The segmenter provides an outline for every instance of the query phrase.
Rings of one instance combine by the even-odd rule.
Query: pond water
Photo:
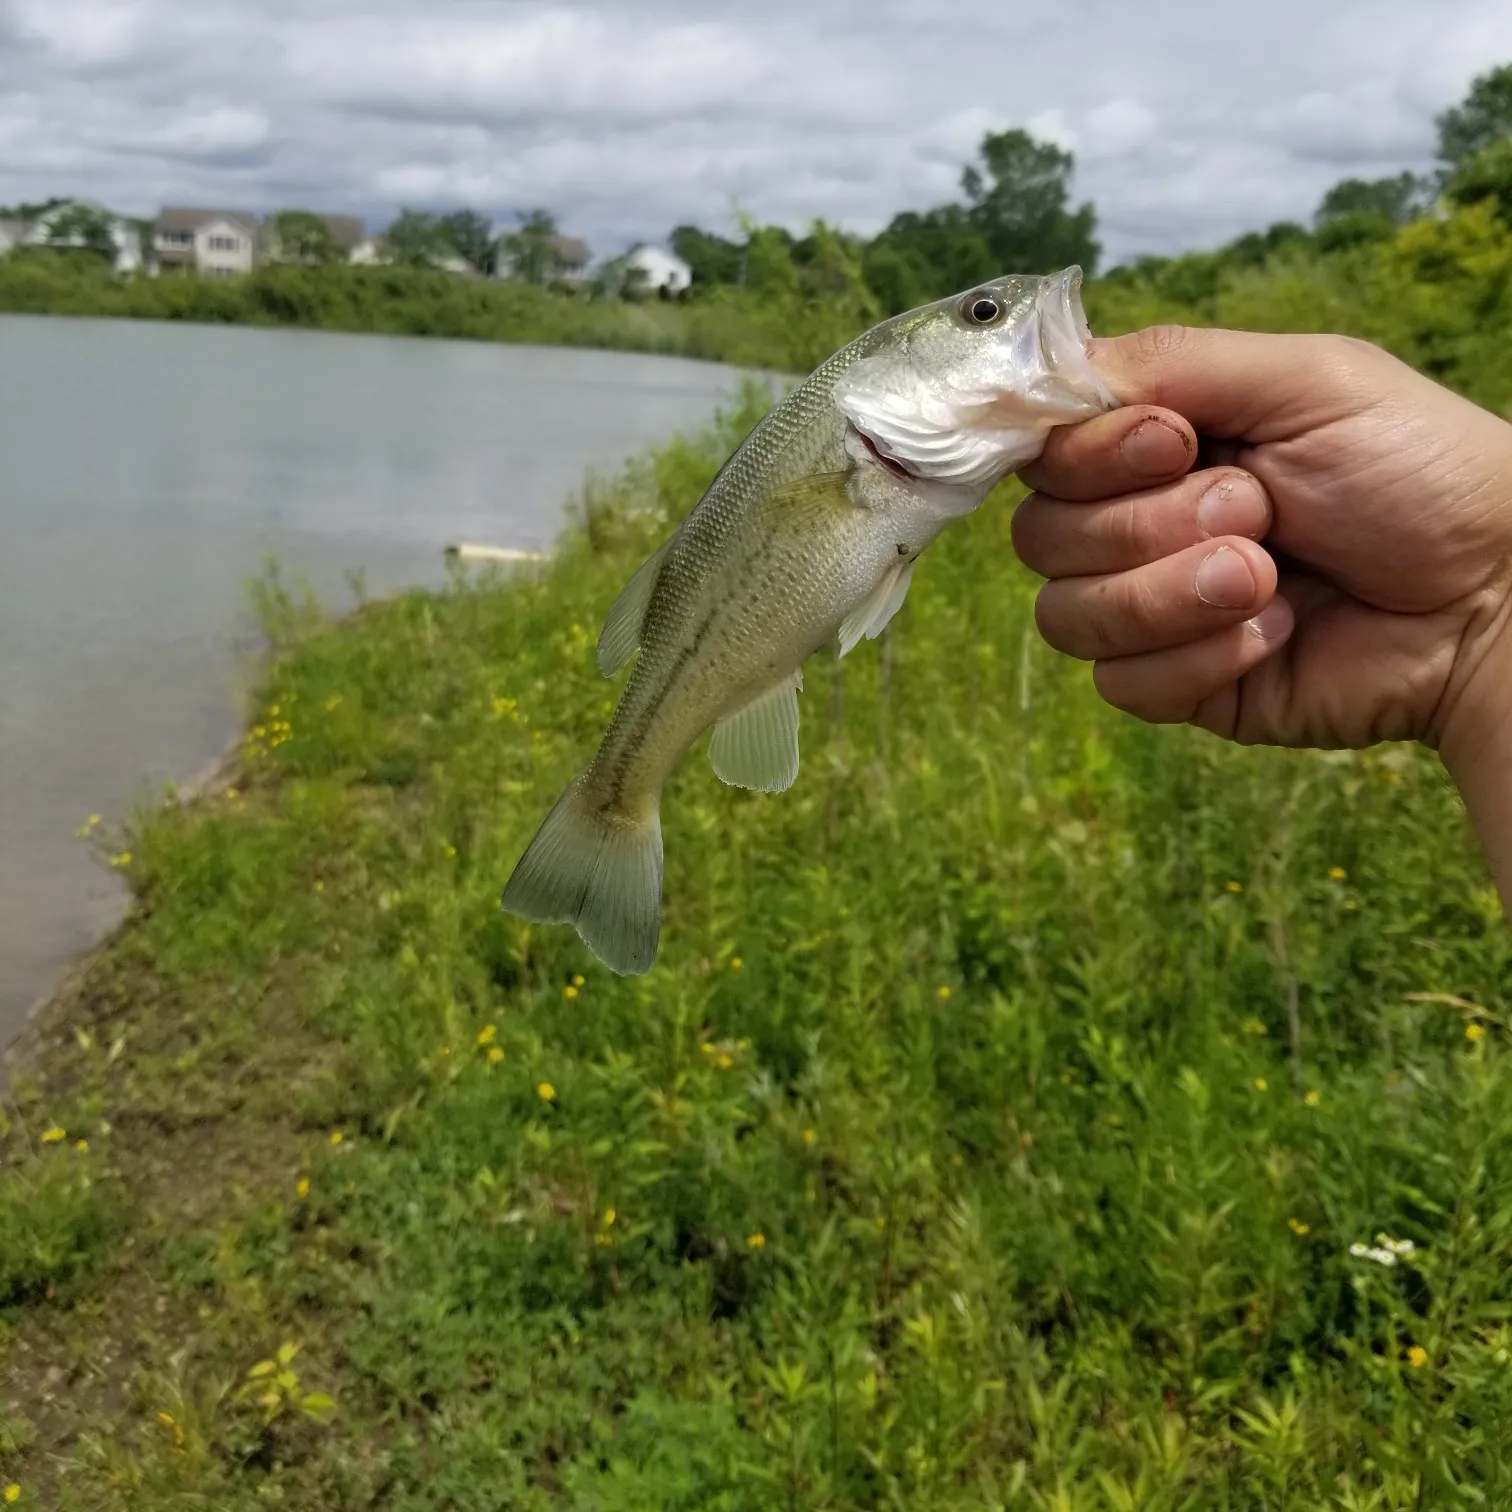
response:
[[[347,574],[360,569],[368,594],[443,580],[443,546],[459,541],[544,549],[561,528],[563,506],[590,468],[608,473],[645,444],[703,423],[739,390],[741,373],[716,365],[630,354],[318,333],[54,318],[0,316],[0,1049],[68,965],[120,917],[123,889],[76,831],[91,813],[116,824],[165,783],[199,776],[235,736],[253,666],[243,588],[270,554],[338,609],[351,601]]]

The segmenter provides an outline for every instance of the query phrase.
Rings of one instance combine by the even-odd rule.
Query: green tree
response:
[[[451,249],[437,215],[403,208],[384,234],[389,254],[394,263],[404,266],[432,266]]]
[[[327,266],[342,260],[341,250],[327,222],[319,215],[305,210],[288,210],[276,214],[273,227],[280,260],[308,266]]]
[[[479,272],[486,274],[494,271],[495,255],[495,242],[492,226],[487,218],[475,211],[463,208],[441,217],[438,223],[439,230],[449,247]]]
[[[553,216],[543,208],[518,215],[519,228],[500,237],[497,244],[500,254],[514,277],[531,284],[545,285],[559,268],[560,258],[555,243],[557,227]]]
[[[1512,64],[1503,64],[1474,79],[1464,100],[1438,117],[1439,157],[1452,170],[1498,141],[1512,136]]]
[[[1096,218],[1094,207],[1088,202],[1073,211],[1069,208],[1070,182],[1074,166],[1073,154],[1016,129],[985,136],[976,162],[964,169],[961,182],[969,202],[971,218],[992,253],[998,272],[1048,273],[1071,263],[1080,263],[1090,276],[1094,271],[1101,250],[1095,238]]]
[[[952,204],[921,212],[906,211],[897,215],[867,251],[868,281],[885,307],[894,312],[958,291],[1008,269],[1000,265],[977,221],[963,206]],[[873,272],[883,280],[880,284],[872,282]]]
[[[48,228],[48,244],[57,247],[81,248],[108,261],[114,261],[115,249],[110,216],[87,204],[75,202],[66,205],[53,216]]]
[[[1405,171],[1397,175],[1371,180],[1352,178],[1337,183],[1326,192],[1314,216],[1314,224],[1320,227],[1344,217],[1367,213],[1382,217],[1394,226],[1405,225],[1422,213],[1429,186],[1418,175]]]
[[[1447,181],[1444,192],[1446,200],[1457,206],[1468,206],[1489,200],[1496,214],[1512,228],[1512,135],[1496,141],[1462,162]]]
[[[799,289],[798,268],[793,255],[793,239],[783,228],[769,227],[750,228],[745,250],[746,260],[745,282],[751,289],[770,295],[795,295]]]
[[[684,224],[674,228],[670,237],[670,248],[690,266],[694,286],[731,285],[741,283],[745,264],[745,249],[741,244],[704,231],[696,226]]]

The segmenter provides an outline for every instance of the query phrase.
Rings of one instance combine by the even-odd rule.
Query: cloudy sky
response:
[[[953,198],[961,168],[985,130],[1020,124],[1076,150],[1079,194],[1095,200],[1110,257],[1206,245],[1282,217],[1305,218],[1334,180],[1429,164],[1435,114],[1460,97],[1473,74],[1512,57],[1512,5],[1506,0],[1275,0],[1241,7],[1216,0],[1083,0],[1013,5],[1000,0],[584,0],[568,5],[499,0],[0,0],[0,203],[79,193],[139,215],[171,202],[264,210],[296,205],[363,213],[380,226],[396,207],[475,206],[501,221],[541,204],[606,255],[686,220],[729,231],[735,209],[797,227],[815,215],[870,233],[897,211]]]

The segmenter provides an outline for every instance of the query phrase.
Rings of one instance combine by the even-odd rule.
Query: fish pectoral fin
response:
[[[839,655],[843,657],[863,638],[874,638],[880,634],[902,606],[909,587],[915,559],[898,562],[889,568],[871,592],[843,621],[839,630]]]
[[[597,644],[597,658],[601,675],[610,677],[627,663],[638,648],[647,608],[658,578],[662,561],[671,543],[671,537],[651,554],[625,585],[611,606]]]
[[[761,510],[767,513],[801,519],[815,513],[826,513],[838,510],[854,510],[860,507],[849,497],[848,484],[852,473],[848,471],[813,474],[772,490],[762,501]]]
[[[764,792],[782,792],[794,783],[799,767],[799,712],[797,694],[802,686],[801,668],[716,724],[709,745],[709,758],[718,777],[728,784]]]

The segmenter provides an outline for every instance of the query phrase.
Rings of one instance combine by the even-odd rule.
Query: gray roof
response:
[[[355,216],[336,214],[322,215],[336,243],[344,250],[349,252],[366,239],[366,227],[363,218]]]
[[[589,261],[590,253],[587,243],[581,238],[563,235],[552,237],[551,244],[559,259],[568,266],[585,265]]]
[[[156,229],[161,232],[175,233],[182,232],[195,232],[211,221],[222,220],[237,224],[251,236],[255,237],[258,230],[258,218],[253,214],[245,211],[167,207],[160,211],[156,221]]]

